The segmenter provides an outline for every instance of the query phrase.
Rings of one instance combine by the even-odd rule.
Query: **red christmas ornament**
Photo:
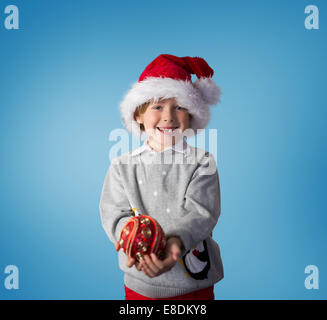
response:
[[[142,260],[144,256],[153,253],[157,255],[159,259],[163,260],[165,256],[166,237],[160,225],[156,219],[147,215],[137,215],[130,218],[125,224],[121,231],[119,240],[120,246],[128,257],[134,258],[138,261]]]

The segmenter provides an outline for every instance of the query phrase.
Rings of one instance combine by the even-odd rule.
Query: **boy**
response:
[[[110,240],[114,243],[119,255],[119,265],[124,274],[126,299],[214,299],[213,285],[223,278],[223,269],[218,244],[210,237],[220,215],[220,192],[218,175],[214,158],[209,152],[188,145],[183,136],[195,134],[196,130],[205,128],[210,118],[209,105],[214,105],[219,101],[220,91],[212,79],[213,71],[202,58],[180,57],[163,54],[150,63],[141,75],[138,81],[126,95],[121,105],[121,111],[124,124],[136,136],[148,138],[140,148],[113,159],[106,176],[101,196],[100,207],[102,224]],[[153,254],[146,256],[138,263],[133,259],[128,258],[120,248],[118,240],[121,229],[129,218],[128,211],[136,207],[140,213],[151,215],[160,223],[167,237],[166,257],[163,261]],[[199,79],[192,83],[190,74],[196,74]],[[173,159],[172,163],[166,160]]]

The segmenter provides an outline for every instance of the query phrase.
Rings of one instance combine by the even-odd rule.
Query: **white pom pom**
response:
[[[202,96],[204,101],[209,105],[213,105],[217,104],[220,100],[221,91],[220,89],[211,78],[203,78],[205,77],[198,79],[194,82],[194,86],[199,90]]]

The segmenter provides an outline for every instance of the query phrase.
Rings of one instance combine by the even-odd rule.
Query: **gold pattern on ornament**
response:
[[[143,254],[139,252],[137,252],[136,255],[136,257],[138,261],[143,260]]]
[[[163,237],[162,242],[163,247],[167,246],[166,245],[166,239],[164,238]]]
[[[145,217],[146,218],[141,218],[140,222],[143,224],[148,225],[150,224],[150,222],[149,218]]]
[[[147,244],[145,243],[146,242],[140,241],[137,246],[138,248],[139,249],[145,252],[147,249]]]
[[[148,238],[150,238],[152,234],[151,230],[150,229],[146,227],[147,228],[143,228],[141,232],[142,236],[147,239]]]

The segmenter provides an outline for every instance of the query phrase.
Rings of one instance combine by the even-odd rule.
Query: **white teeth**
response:
[[[172,132],[176,129],[178,128],[172,129],[167,129],[157,128],[161,131],[168,132]]]

